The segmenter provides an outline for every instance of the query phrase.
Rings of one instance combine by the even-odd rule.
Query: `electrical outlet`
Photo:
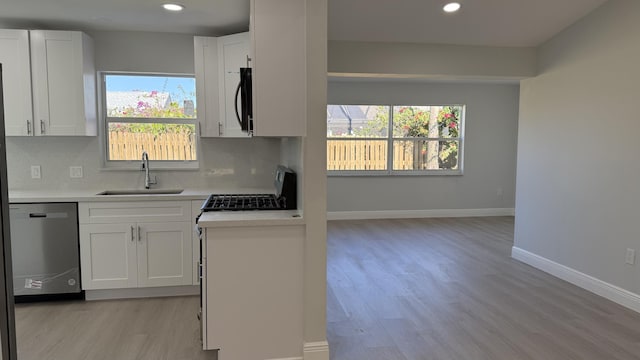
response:
[[[31,168],[31,178],[34,179],[41,179],[41,169],[40,165],[32,165]]]
[[[81,166],[71,166],[69,167],[70,173],[70,177],[73,178],[82,178],[83,176],[83,167]]]
[[[635,264],[635,249],[631,249],[629,247],[626,251],[626,255],[625,260],[626,264],[633,265]]]

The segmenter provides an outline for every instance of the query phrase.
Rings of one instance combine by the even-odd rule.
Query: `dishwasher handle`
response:
[[[72,216],[73,215],[68,212],[61,211],[55,212],[56,211],[52,211],[48,212],[32,212],[28,213],[28,217],[34,219],[39,219],[37,218],[44,219],[42,218],[51,219],[64,219],[68,218]]]

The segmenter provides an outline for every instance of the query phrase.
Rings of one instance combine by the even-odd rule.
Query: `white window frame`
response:
[[[139,160],[109,160],[108,143],[108,126],[110,122],[133,123],[181,123],[195,126],[196,156],[196,160],[179,161],[171,160],[149,160],[151,170],[199,170],[200,166],[201,147],[200,124],[197,117],[188,119],[182,118],[141,118],[119,117],[107,117],[106,96],[106,76],[113,75],[144,76],[189,77],[195,79],[195,75],[182,73],[138,72],[108,71],[98,72],[100,86],[98,87],[100,103],[99,101],[100,128],[103,132],[100,136],[100,144],[103,162],[103,170],[133,170],[140,171],[142,158],[141,155]]]
[[[342,176],[460,176],[464,174],[464,149],[466,105],[462,104],[431,104],[427,105],[405,104],[355,104],[333,103],[327,105],[339,105],[350,106],[357,105],[380,106],[388,106],[389,108],[387,137],[356,138],[326,137],[325,140],[374,140],[378,141],[383,140],[387,140],[387,170],[327,170],[327,176]],[[443,107],[450,106],[460,107],[461,111],[459,123],[459,137],[451,138],[445,138],[409,137],[405,138],[393,137],[393,109],[400,106],[439,106]],[[458,141],[458,169],[452,170],[393,170],[393,144],[394,140],[447,141]]]

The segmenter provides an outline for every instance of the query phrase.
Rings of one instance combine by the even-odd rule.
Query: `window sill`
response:
[[[463,176],[463,170],[446,170],[424,171],[337,171],[327,170],[327,177],[402,177],[425,176],[429,177],[434,176]]]
[[[170,164],[166,164],[150,162],[149,171],[197,171],[200,169],[199,162],[188,163],[186,162],[171,162]],[[100,171],[141,171],[141,161],[138,160],[134,161],[124,161],[121,163],[108,163],[103,165]]]

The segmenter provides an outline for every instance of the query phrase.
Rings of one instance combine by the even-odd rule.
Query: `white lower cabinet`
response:
[[[103,223],[80,223],[80,248],[82,281],[83,289],[88,290],[193,285],[192,221],[167,221],[166,216],[172,212],[183,207],[191,214],[189,202],[174,204],[163,209],[156,204],[150,203],[92,203],[79,205],[81,220]],[[129,209],[142,208],[155,209],[156,216],[145,216],[143,221],[121,222],[123,214]],[[108,216],[95,216],[99,214],[121,214],[114,218],[119,222],[110,222]],[[133,216],[139,219],[142,215]]]
[[[192,240],[191,223],[181,222],[179,223],[144,223],[138,224],[139,235],[137,251],[138,287],[192,285]]]
[[[135,241],[133,224],[88,224],[79,226],[82,285],[83,289],[94,289],[127,288],[136,287],[138,282],[137,259],[137,245]]]

